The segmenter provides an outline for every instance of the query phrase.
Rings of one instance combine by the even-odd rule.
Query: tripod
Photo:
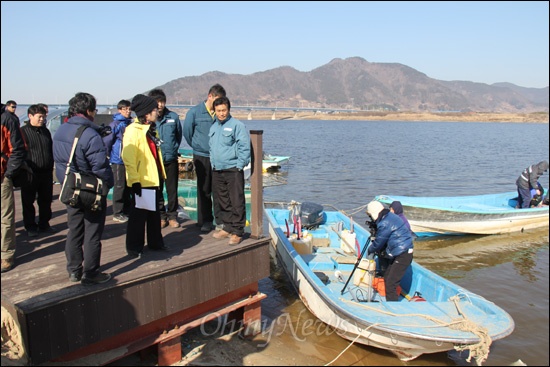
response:
[[[341,291],[341,295],[343,295],[359,264],[364,255],[364,254],[367,250],[369,246],[371,241],[371,237],[369,237],[360,255],[357,259],[353,269],[351,273],[342,290]]]

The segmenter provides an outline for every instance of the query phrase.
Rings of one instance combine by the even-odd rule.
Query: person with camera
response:
[[[56,175],[62,186],[65,179],[65,175],[77,130],[82,126],[86,126],[79,140],[70,164],[70,171],[82,173],[95,176],[103,180],[103,194],[98,208],[89,208],[80,202],[70,205],[66,205],[68,232],[66,241],[65,250],[70,281],[75,282],[81,281],[82,285],[90,285],[104,283],[112,279],[110,274],[100,272],[101,240],[106,218],[106,197],[114,182],[113,173],[107,157],[106,150],[100,132],[101,128],[93,122],[97,111],[95,97],[88,93],[78,92],[69,102],[69,109],[73,113],[66,123],[61,124],[53,138],[53,153],[56,170]]]
[[[383,206],[383,204],[377,201],[371,201],[367,206],[367,214],[376,225],[375,238],[371,238],[371,243],[368,249],[368,258],[373,258],[377,254],[380,268],[383,269],[383,274],[386,291],[386,301],[398,301],[399,294],[397,293],[397,289],[407,269],[412,262],[413,256],[413,240],[411,231],[406,225],[401,218]]]
[[[125,164],[127,185],[132,188],[134,195],[134,204],[127,223],[126,248],[129,257],[141,258],[145,243],[145,230],[147,234],[147,245],[150,250],[169,250],[168,246],[164,245],[161,229],[161,218],[162,182],[165,178],[165,173],[161,149],[161,142],[157,135],[156,126],[158,107],[156,99],[138,93],[132,100],[131,107],[137,117],[132,124],[127,126],[123,139],[122,158]],[[154,210],[138,207],[137,201],[142,199],[143,189],[154,189],[155,201],[155,206]]]

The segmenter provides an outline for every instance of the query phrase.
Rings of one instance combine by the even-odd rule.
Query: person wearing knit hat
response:
[[[383,275],[386,291],[386,301],[398,301],[399,299],[397,288],[407,269],[412,262],[413,256],[413,238],[410,230],[399,216],[393,213],[381,203],[377,201],[371,201],[367,206],[367,213],[377,225],[376,234],[368,248],[368,256],[378,255],[378,264]]]
[[[538,179],[547,171],[549,166],[548,161],[545,160],[530,166],[523,170],[523,171],[516,181],[516,183],[518,194],[518,203],[517,208],[520,209],[529,208],[532,197],[531,190],[535,190],[535,195],[541,196],[545,193],[540,190],[538,183]]]
[[[138,118],[145,116],[150,113],[157,108],[157,102],[153,98],[146,96],[142,94],[138,94],[132,99],[131,106],[131,110],[135,113]]]
[[[131,258],[138,258],[142,256],[145,243],[145,231],[147,235],[147,245],[150,250],[170,250],[163,242],[160,223],[160,203],[164,203],[161,189],[165,174],[159,139],[156,130],[156,122],[158,113],[156,100],[138,93],[132,100],[131,107],[137,117],[134,122],[127,126],[123,138],[122,159],[126,169],[126,177],[127,185],[132,188],[136,204],[132,209],[127,222],[126,251]],[[151,210],[141,207],[141,200],[144,189],[154,190],[156,203],[155,210]]]

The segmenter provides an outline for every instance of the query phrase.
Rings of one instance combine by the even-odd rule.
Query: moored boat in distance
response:
[[[378,195],[374,199],[388,205],[395,201],[400,201],[411,228],[420,237],[448,235],[483,234],[481,235],[510,233],[549,226],[549,206],[543,206],[524,209],[516,209],[517,201],[517,192],[505,192],[492,194],[469,196],[439,197],[419,197],[392,195]]]
[[[492,342],[510,335],[514,329],[514,322],[510,315],[492,302],[445,279],[413,261],[401,282],[402,288],[398,302],[386,302],[384,287],[377,286],[381,281],[370,272],[370,281],[365,282],[364,259],[359,263],[358,256],[369,243],[370,233],[339,211],[326,211],[317,204],[292,202],[288,208],[264,208],[269,226],[269,232],[277,257],[277,261],[284,269],[304,304],[317,318],[334,328],[340,336],[353,342],[388,350],[404,361],[415,359],[422,354],[442,352],[453,350],[470,350],[468,360],[473,357],[479,365],[486,359]],[[309,210],[317,205],[321,211]]]
[[[276,156],[264,153],[262,163],[262,168],[263,172],[275,172],[279,170],[283,164],[289,163],[291,156]],[[180,156],[184,159],[192,159],[193,156],[192,149],[188,149],[180,148],[179,151]],[[244,170],[250,170],[251,166],[250,163]],[[246,178],[246,172],[245,175]]]

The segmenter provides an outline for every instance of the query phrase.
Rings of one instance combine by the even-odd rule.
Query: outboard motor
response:
[[[300,215],[302,227],[308,229],[312,229],[324,223],[326,219],[323,211],[324,209],[322,205],[316,203],[310,202],[302,202],[300,209]]]

